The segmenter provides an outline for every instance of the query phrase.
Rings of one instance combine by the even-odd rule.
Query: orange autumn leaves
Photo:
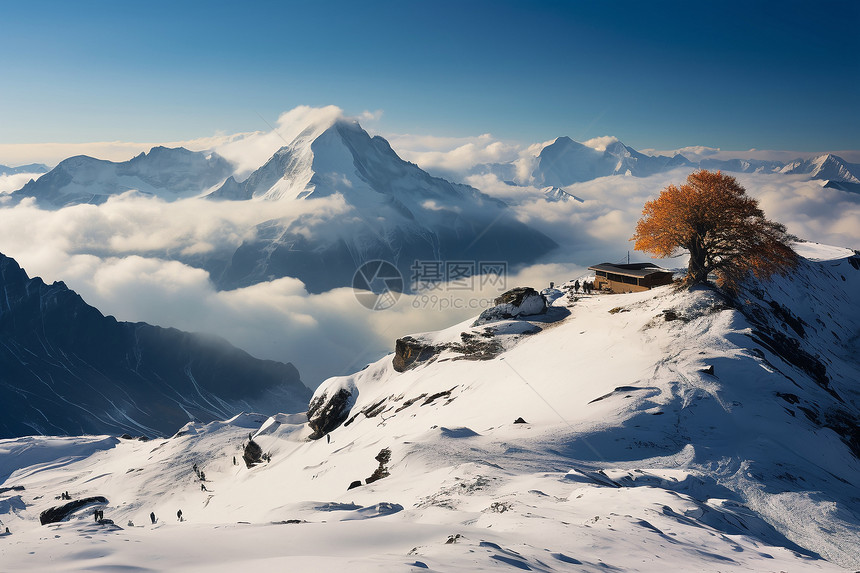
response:
[[[733,288],[750,272],[763,279],[774,273],[783,273],[797,265],[797,256],[787,243],[792,239],[783,225],[766,219],[756,200],[748,196],[734,177],[702,170],[691,174],[682,186],[670,185],[663,190],[658,198],[645,204],[642,218],[638,221],[634,235],[635,249],[661,257],[673,256],[685,250],[691,254],[685,284],[689,285],[706,282],[709,273],[715,273],[721,286]]]

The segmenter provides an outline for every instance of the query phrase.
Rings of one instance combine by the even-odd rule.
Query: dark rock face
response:
[[[310,426],[313,431],[310,439],[319,439],[336,428],[347,419],[349,412],[349,400],[352,394],[348,391],[342,388],[332,394],[324,393],[312,400],[309,404],[307,414]]]
[[[45,525],[62,521],[76,511],[82,508],[95,503],[107,504],[108,500],[104,497],[100,496],[95,496],[72,501],[63,505],[50,508],[44,511],[40,515],[40,521],[41,525]]]
[[[246,464],[246,467],[250,469],[255,465],[261,463],[263,460],[263,452],[261,447],[254,440],[249,440],[244,449],[242,458]]]
[[[453,359],[482,360],[489,360],[501,353],[504,347],[488,333],[480,337],[470,332],[462,332],[461,337],[461,343],[448,343],[435,345],[407,336],[396,340],[393,367],[397,372],[403,372],[433,359],[446,349],[462,354]]]
[[[230,417],[257,404],[287,412],[301,411],[310,394],[293,365],[257,359],[219,338],[137,323],[119,322],[90,306],[60,281],[47,286],[40,278],[29,278],[13,259],[0,255],[0,438],[38,434],[61,435],[100,434],[171,435],[192,417],[203,422]]]
[[[395,355],[393,359],[393,367],[398,372],[403,372],[407,370],[417,363],[425,361],[439,353],[443,348],[427,344],[412,337],[408,336],[396,340],[395,345]]]

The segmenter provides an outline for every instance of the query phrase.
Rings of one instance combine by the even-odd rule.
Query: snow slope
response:
[[[346,422],[316,441],[303,417],[241,415],[225,423],[190,424],[171,439],[143,442],[102,437],[0,440],[0,488],[20,487],[0,493],[0,519],[12,534],[0,538],[0,562],[12,570],[80,570],[134,568],[138,570],[226,571],[238,568],[469,571],[834,571],[860,567],[860,504],[856,495],[859,469],[857,441],[860,313],[860,256],[804,243],[805,261],[789,276],[751,285],[734,300],[708,288],[676,293],[669,286],[638,294],[561,297],[547,315],[528,321],[503,321],[473,328],[470,320],[445,330],[412,337],[428,350],[399,373],[389,356],[348,377],[332,378],[314,394],[325,401],[345,389]],[[64,490],[75,499],[103,494],[105,515],[116,525],[94,524],[90,507],[59,524],[39,526],[38,515]],[[251,437],[272,460],[249,469],[242,463],[242,447]],[[195,466],[205,472],[204,492]]]

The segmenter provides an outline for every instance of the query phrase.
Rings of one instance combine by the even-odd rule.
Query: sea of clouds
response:
[[[310,233],[326,233],[350,208],[337,196],[310,201],[266,202],[215,202],[197,198],[169,202],[128,192],[101,205],[79,205],[52,211],[39,208],[32,200],[0,203],[0,252],[15,258],[32,275],[49,281],[62,280],[93,306],[120,319],[217,334],[258,357],[293,362],[308,385],[315,386],[329,376],[351,372],[393,350],[395,338],[411,333],[439,329],[476,315],[498,294],[500,285],[490,284],[468,290],[441,287],[429,293],[402,296],[391,309],[373,311],[360,304],[349,287],[311,295],[297,279],[283,278],[232,291],[217,291],[205,271],[177,260],[235,248],[252,236],[256,225],[270,219],[301,220]],[[682,183],[689,172],[679,170],[644,178],[611,176],[569,186],[565,189],[582,201],[549,202],[540,188],[508,185],[492,175],[470,175],[473,165],[492,162],[519,162],[526,177],[529,162],[544,144],[520,146],[483,135],[472,138],[386,136],[400,155],[432,171],[472,185],[509,203],[522,221],[544,232],[561,245],[554,253],[530,267],[509,272],[504,287],[525,285],[540,288],[582,276],[590,264],[623,261],[633,246],[629,240],[644,203],[670,183]],[[737,174],[738,180],[760,203],[768,217],[786,224],[790,232],[806,240],[860,249],[860,195],[825,188],[803,176]],[[311,123],[331,121],[343,114],[337,107],[300,107],[281,115],[272,130],[212,137],[183,143],[191,149],[213,149],[234,163],[240,177],[257,167]],[[121,161],[148,149],[113,142],[108,148],[123,151],[107,158]],[[36,174],[0,178],[0,194],[10,193]],[[20,156],[22,161],[57,162],[54,156]],[[96,144],[85,152],[97,156],[109,144]],[[587,143],[594,147],[604,146],[613,138],[598,138]],[[662,263],[671,267],[683,265],[683,258]],[[643,254],[631,253],[632,260],[649,260]],[[60,153],[50,146],[45,152]],[[366,116],[373,122],[378,113]]]

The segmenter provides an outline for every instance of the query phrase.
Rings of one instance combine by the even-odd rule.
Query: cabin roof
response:
[[[671,273],[671,271],[657,266],[651,263],[640,263],[620,264],[602,263],[589,267],[589,270],[602,271],[627,276],[639,278],[643,278],[656,273]]]

